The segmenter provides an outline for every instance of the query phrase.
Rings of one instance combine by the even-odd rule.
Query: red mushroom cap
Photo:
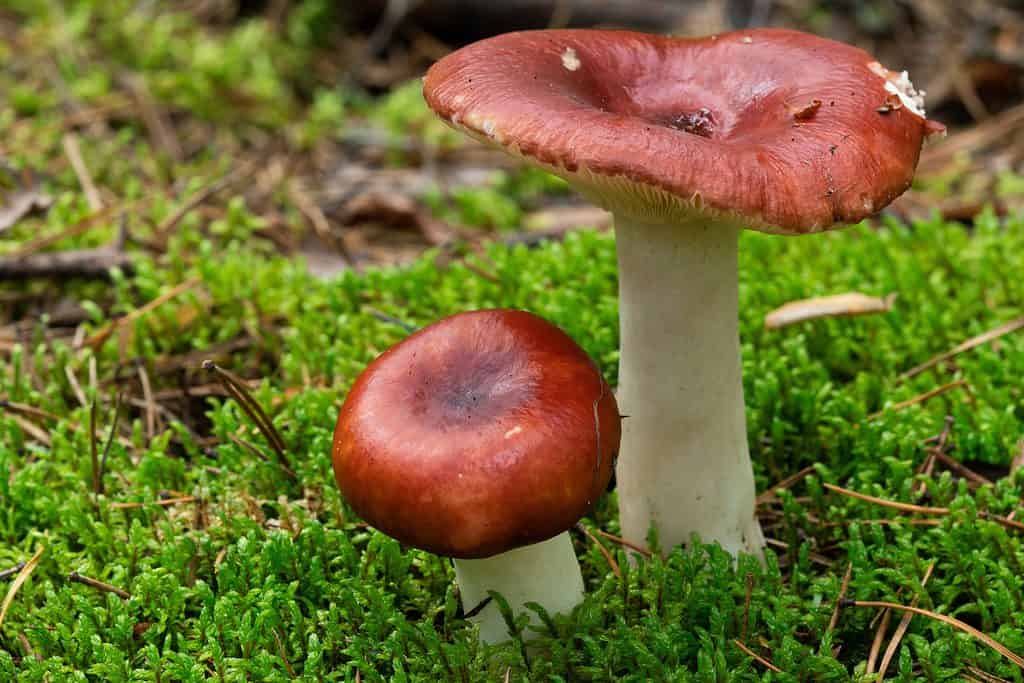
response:
[[[553,537],[575,525],[606,488],[619,447],[620,421],[614,396],[590,357],[558,327],[535,315],[519,310],[483,310],[454,315],[420,330],[382,354],[357,379],[340,411],[334,437],[333,462],[337,482],[348,503],[370,524],[402,542],[439,554],[459,558],[487,557]]]
[[[464,47],[434,64],[424,80],[424,97],[441,119],[485,142],[522,156],[564,178],[603,206],[642,221],[683,220],[695,214],[716,214],[741,226],[774,233],[799,234],[823,230],[835,223],[856,222],[880,210],[909,187],[924,138],[943,129],[914,110],[921,100],[905,77],[888,71],[859,48],[796,31],[760,28],[694,40],[605,30],[545,30],[505,34]]]

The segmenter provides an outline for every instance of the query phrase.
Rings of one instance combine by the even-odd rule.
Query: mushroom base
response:
[[[619,268],[621,350],[617,399],[624,419],[616,477],[622,533],[628,540],[643,545],[652,524],[656,529],[661,549],[689,542],[695,533],[705,542],[717,542],[732,555],[744,552],[762,555],[763,537],[755,513],[755,489],[746,433],[738,323],[737,254],[739,227],[695,218],[690,223],[644,224],[616,215],[616,234]]]
[[[503,595],[515,615],[525,611],[531,614],[531,624],[539,623],[537,615],[523,606],[527,602],[537,602],[552,614],[568,612],[583,600],[583,581],[578,561],[568,532],[564,532],[554,538],[484,559],[454,559],[453,563],[464,610],[468,613],[489,597],[488,592],[495,591]],[[481,640],[490,643],[504,642],[512,637],[496,603],[492,601],[470,619],[479,625]],[[523,636],[528,639],[532,636],[528,629]]]

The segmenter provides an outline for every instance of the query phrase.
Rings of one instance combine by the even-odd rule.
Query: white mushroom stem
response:
[[[755,513],[755,490],[746,434],[738,324],[737,251],[739,227],[698,220],[684,224],[643,224],[616,215],[616,235],[619,265],[621,350],[617,396],[620,412],[624,415],[617,481],[622,533],[629,540],[644,546],[650,525],[656,526],[660,546],[666,552],[676,545],[689,543],[694,532],[705,542],[717,542],[734,557],[741,551],[761,555],[764,540]]]
[[[531,624],[540,623],[536,614],[523,606],[527,601],[541,604],[550,614],[567,613],[583,600],[583,581],[578,561],[568,532],[564,532],[554,538],[484,559],[454,559],[453,563],[464,610],[468,613],[489,597],[489,591],[495,591],[503,595],[515,616],[527,611],[531,616]],[[496,604],[491,600],[472,620],[479,624],[481,640],[491,644],[510,639],[509,629]],[[524,637],[529,638],[536,633],[528,629],[524,633]]]

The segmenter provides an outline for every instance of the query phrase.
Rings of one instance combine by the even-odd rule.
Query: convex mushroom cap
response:
[[[436,62],[425,78],[424,95],[431,108],[447,122],[481,140],[527,158],[561,176],[610,211],[633,220],[663,223],[698,213],[766,232],[798,235],[858,221],[880,210],[909,187],[924,138],[945,128],[924,118],[923,102],[904,73],[890,72],[859,48],[792,30],[756,29],[696,39],[666,37],[622,31],[552,30],[509,33],[475,43]]]
[[[581,348],[558,327],[535,315],[520,310],[482,310],[458,314],[425,327],[376,358],[357,379],[340,411],[334,436],[333,461],[337,482],[347,501],[366,522],[404,543],[441,555],[457,558],[484,558],[552,538],[570,528],[589,510],[607,486],[618,450],[620,427],[616,403],[598,368]]]

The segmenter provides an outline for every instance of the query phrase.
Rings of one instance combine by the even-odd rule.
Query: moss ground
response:
[[[130,2],[16,3],[0,13],[0,152],[13,188],[35,169],[54,204],[0,235],[0,253],[13,254],[41,236],[62,236],[41,251],[100,246],[126,227],[132,264],[104,280],[62,279],[0,285],[0,470],[0,570],[38,556],[29,576],[0,610],[0,681],[523,680],[866,681],[879,611],[849,606],[834,616],[838,597],[916,605],[970,624],[1016,653],[1024,653],[1024,534],[1011,518],[1021,506],[1024,478],[1011,467],[1024,433],[1024,334],[1007,334],[904,380],[901,373],[962,342],[1024,315],[1024,216],[981,215],[970,229],[936,218],[907,224],[888,219],[806,239],[745,235],[741,244],[741,325],[750,447],[760,491],[802,471],[802,477],[763,499],[759,514],[772,543],[765,567],[745,557],[735,566],[717,548],[700,545],[632,565],[619,545],[601,537],[616,567],[582,531],[574,536],[588,588],[587,601],[570,616],[549,618],[534,646],[482,647],[461,615],[449,562],[392,541],[359,523],[333,486],[329,454],[334,418],[347,388],[369,359],[403,337],[411,327],[466,309],[499,306],[527,308],[561,325],[591,353],[614,383],[618,356],[614,237],[584,230],[535,248],[495,244],[441,264],[432,250],[405,268],[373,268],[319,280],[270,233],[304,235],[302,215],[280,182],[258,197],[233,186],[164,227],[195,192],[261,154],[314,155],[363,120],[449,145],[406,91],[378,106],[330,86],[308,65],[321,63],[324,37],[309,28],[323,25],[332,4],[307,1],[274,33],[260,20],[212,30],[186,14],[147,14]],[[894,652],[887,680],[1024,680],[1023,671],[993,648],[933,618],[916,616]],[[889,313],[764,330],[764,314],[789,300],[854,290],[898,297]],[[294,478],[279,467],[270,443],[200,364],[207,357],[248,378],[284,440]],[[505,179],[446,210],[502,206],[500,225],[513,225],[527,198],[559,187]],[[179,159],[129,97],[136,77],[175,127],[182,150]],[[75,135],[108,212],[92,207],[66,152],[66,133]],[[614,494],[583,522],[589,530],[616,531]],[[931,509],[910,513],[844,494],[844,490]],[[68,328],[57,313],[71,301],[82,318]],[[121,595],[71,579],[74,572],[120,589]],[[68,235],[67,228],[99,213],[89,230]],[[132,312],[174,290],[177,294],[142,314]],[[901,618],[886,621],[885,644]],[[941,386],[942,394],[903,405]]]

